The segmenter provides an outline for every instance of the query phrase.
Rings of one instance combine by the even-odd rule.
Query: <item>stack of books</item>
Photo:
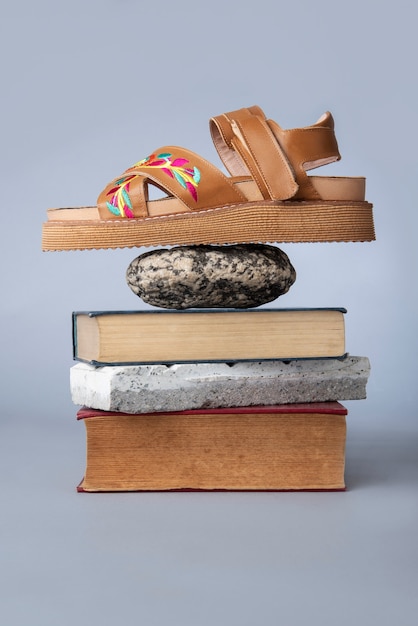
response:
[[[261,307],[248,309],[213,309],[118,311],[78,311],[73,313],[73,355],[77,363],[71,368],[70,383],[73,402],[82,407],[76,415],[86,427],[86,469],[78,490],[83,492],[197,490],[345,490],[344,477],[347,409],[340,402],[365,398],[370,365],[367,358],[348,355],[345,344],[345,308],[278,309]]]

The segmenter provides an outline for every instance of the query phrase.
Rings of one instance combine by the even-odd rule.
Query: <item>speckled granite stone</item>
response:
[[[96,409],[134,413],[178,411],[190,409],[281,404],[364,399],[370,370],[369,360],[365,357],[347,356],[344,360],[330,359],[316,359],[281,361],[179,364],[170,365],[96,366],[79,362],[70,369],[71,396],[74,403]]]
[[[272,301],[287,292],[296,279],[296,273],[286,254],[277,247],[259,244],[241,244],[228,246],[201,245],[197,246],[183,246],[146,252],[132,261],[127,270],[126,276],[127,282],[132,291],[148,304],[163,308],[176,309],[199,308],[245,308],[256,307]]]

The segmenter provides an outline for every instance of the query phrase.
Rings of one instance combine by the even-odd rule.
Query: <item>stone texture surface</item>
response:
[[[277,247],[259,244],[242,244],[227,246],[183,246],[146,252],[132,261],[127,270],[126,277],[129,288],[145,302],[156,307],[175,309],[198,308],[246,308],[255,307],[274,300],[288,291],[296,278],[296,273],[286,254]]]
[[[366,357],[348,356],[344,359],[319,359],[284,361],[178,364],[173,365],[107,366],[98,367],[80,362],[71,368],[70,375],[71,396],[74,403],[97,409],[136,413],[174,411],[201,408],[263,405],[329,401],[357,400],[366,398],[366,386],[370,371],[369,361]]]

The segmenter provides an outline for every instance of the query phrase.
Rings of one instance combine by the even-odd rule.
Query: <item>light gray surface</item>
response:
[[[370,363],[366,357],[347,356],[344,360],[332,359],[309,359],[284,362],[280,361],[221,363],[200,363],[164,365],[114,366],[97,367],[87,363],[78,363],[70,368],[70,387],[72,400],[75,404],[97,409],[134,413],[178,411],[203,407],[207,408],[312,402],[353,400],[366,399]]]
[[[127,0],[74,0],[70,3],[16,1],[3,7],[1,16],[2,112],[1,373],[2,394],[0,456],[2,466],[0,590],[0,618],[8,626],[127,625],[286,624],[415,626],[417,611],[417,350],[417,167],[416,8],[413,2],[382,3],[377,0],[356,0],[344,5],[330,0],[283,2],[264,0],[251,4],[236,0],[189,4]],[[341,494],[205,494],[91,495],[74,493],[84,467],[84,433],[75,416],[69,393],[71,311],[135,307],[138,301],[125,283],[125,270],[139,250],[45,254],[40,253],[41,224],[47,207],[92,204],[105,184],[125,168],[163,144],[182,144],[218,164],[207,126],[209,116],[257,103],[284,127],[306,126],[329,108],[335,117],[342,162],[326,168],[329,175],[367,175],[367,196],[375,205],[377,242],[369,244],[282,245],[299,275],[279,306],[346,306],[347,346],[350,353],[367,355],[372,363],[367,400],[350,404],[347,467],[348,492]]]
[[[84,469],[84,428],[67,413],[50,422],[48,430],[39,427],[33,415],[32,423],[3,429],[1,460],[9,471],[2,487],[2,554],[0,574],[2,623],[14,626],[98,625],[179,624],[208,626],[226,624],[250,626],[260,623],[275,626],[280,623],[301,626],[307,624],[351,626],[355,624],[416,626],[417,597],[416,586],[418,555],[416,536],[418,508],[416,489],[418,475],[416,459],[417,435],[393,429],[370,428],[361,415],[349,417],[346,478],[349,491],[341,493],[278,493],[76,494],[74,488]],[[19,434],[24,441],[16,448],[12,445]]]

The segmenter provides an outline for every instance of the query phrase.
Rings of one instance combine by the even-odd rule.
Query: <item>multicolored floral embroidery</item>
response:
[[[106,205],[110,212],[117,216],[130,218],[134,217],[133,209],[129,194],[129,188],[130,182],[136,175],[131,175],[129,176],[120,178],[119,180],[115,181],[115,186],[108,191],[106,195],[111,196],[110,202],[106,202]]]
[[[169,177],[175,180],[185,189],[190,193],[195,202],[197,202],[197,187],[201,179],[201,175],[198,167],[186,167],[189,162],[186,158],[173,158],[172,153],[161,153],[157,155],[153,154],[139,161],[126,171],[128,175],[122,177],[114,183],[114,186],[107,192],[106,196],[111,196],[110,201],[106,203],[108,209],[114,214],[118,216],[130,218],[134,217],[132,205],[129,194],[129,189],[130,181],[138,174],[129,174],[129,171],[137,167],[141,167],[158,168],[165,172]]]
[[[195,201],[197,201],[197,187],[200,181],[200,172],[197,167],[185,167],[190,162],[184,158],[173,158],[172,153],[161,153],[157,155],[153,154],[136,163],[133,167],[142,167],[159,168],[172,178],[174,178],[181,186],[189,191]]]

